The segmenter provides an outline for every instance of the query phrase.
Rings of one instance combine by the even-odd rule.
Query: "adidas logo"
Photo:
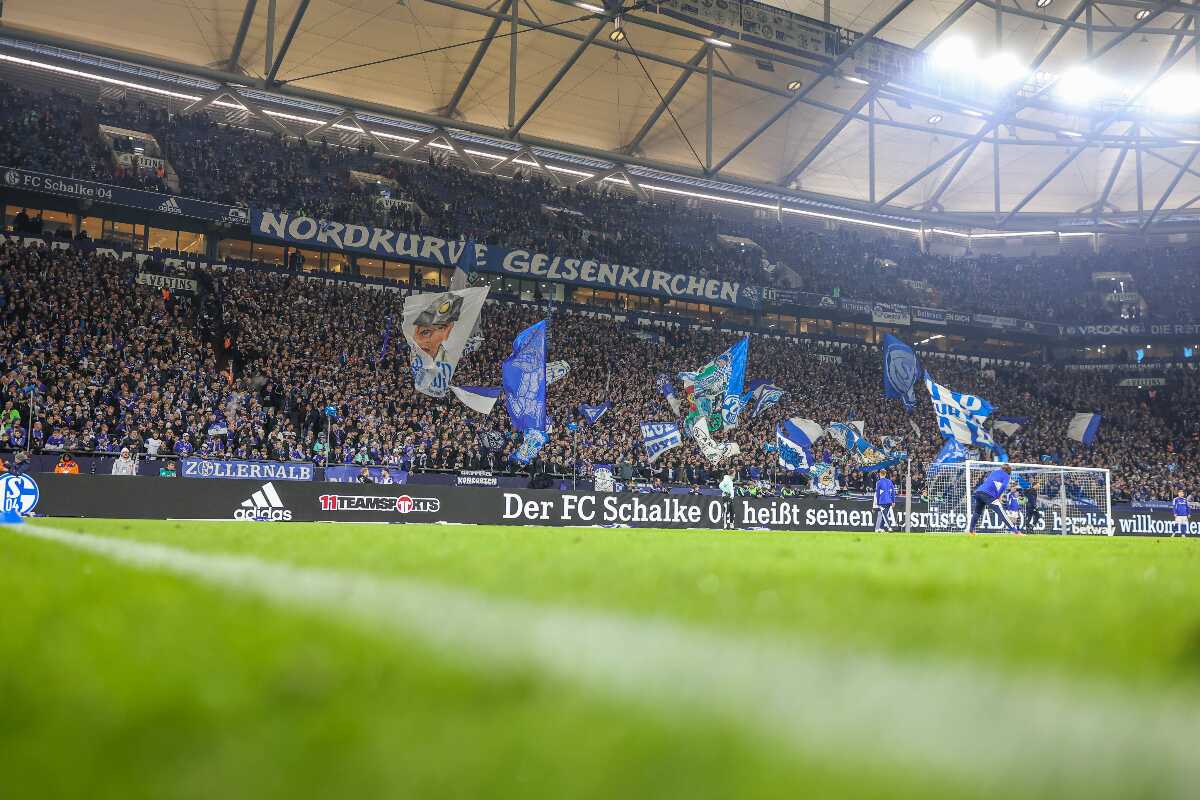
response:
[[[174,196],[170,196],[159,206],[158,210],[161,212],[177,214],[182,214],[182,210]]]
[[[233,515],[235,520],[269,521],[285,521],[293,519],[291,511],[285,508],[283,503],[272,482],[267,482],[260,490],[256,491],[235,510]]]

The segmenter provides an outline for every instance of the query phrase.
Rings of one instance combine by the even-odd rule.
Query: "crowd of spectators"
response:
[[[1197,250],[1162,249],[1094,254],[1071,251],[1044,257],[1006,257],[974,254],[941,256],[921,252],[915,240],[864,237],[850,232],[816,232],[793,221],[757,218],[749,209],[689,204],[683,198],[658,196],[645,202],[616,184],[560,185],[539,172],[521,169],[508,178],[469,169],[432,149],[427,160],[386,158],[369,139],[349,147],[323,139],[314,142],[214,121],[205,110],[185,116],[141,100],[106,100],[89,109],[78,99],[58,92],[50,98],[0,84],[0,155],[3,163],[85,178],[162,184],[152,175],[125,174],[90,131],[99,122],[147,133],[178,174],[181,194],[210,200],[288,210],[344,222],[370,224],[564,255],[581,255],[621,263],[872,301],[892,302],[1061,323],[1114,322],[1130,316],[1130,304],[1106,303],[1091,278],[1094,272],[1127,272],[1133,275],[1129,289],[1140,292],[1147,302],[1145,317],[1152,321],[1191,322],[1200,293]],[[379,177],[380,181],[351,179],[351,170]],[[750,240],[754,245],[731,244],[720,235]],[[412,203],[380,202],[384,195]]]
[[[452,399],[436,400],[413,392],[402,337],[382,347],[387,318],[398,319],[403,294],[255,270],[234,270],[206,281],[201,295],[163,293],[134,283],[134,266],[92,253],[28,249],[0,245],[0,451],[190,456],[396,465],[409,469],[509,469],[516,444],[502,409],[481,417]],[[780,281],[803,291],[1060,322],[1109,321],[1117,312],[1092,285],[1094,272],[1128,273],[1153,319],[1192,322],[1200,292],[1196,252],[1170,249],[1059,255],[1044,258],[940,257],[921,253],[914,242],[824,232],[666,199],[638,200],[621,188],[559,185],[534,172],[503,178],[471,171],[437,156],[422,162],[381,157],[369,142],[352,148],[219,124],[204,113],[182,116],[143,102],[106,101],[94,106],[61,91],[48,95],[0,84],[0,164],[163,191],[160,177],[123,171],[95,129],[103,122],[148,134],[178,175],[181,194],[229,203],[282,208],[341,221],[373,224],[558,253],[583,253],[609,261],[767,284]],[[1200,380],[1190,371],[1168,371],[1168,385],[1148,391],[1118,387],[1114,374],[1042,366],[990,367],[931,356],[926,363],[941,383],[989,398],[999,413],[1029,419],[1005,445],[1013,459],[1110,467],[1116,496],[1167,498],[1196,469],[1200,435]],[[696,368],[730,345],[734,335],[685,327],[645,336],[625,326],[568,314],[559,309],[551,325],[551,358],[567,360],[571,374],[549,390],[553,435],[533,470],[588,474],[594,464],[627,465],[649,480],[695,485],[713,482],[717,472],[689,441],[650,466],[642,451],[639,423],[670,418],[669,409],[654,389],[654,376]],[[766,448],[781,417],[800,416],[823,422],[862,420],[869,440],[901,436],[912,455],[917,489],[941,441],[929,412],[906,416],[897,403],[880,398],[879,352],[866,346],[754,338],[748,377],[768,379],[787,391],[780,405],[722,435],[738,440],[743,452],[731,463],[746,480],[777,475],[774,457]],[[460,364],[460,385],[495,385],[514,334],[549,311],[524,304],[490,303],[484,312],[483,345]],[[1078,411],[1099,411],[1104,420],[1097,443],[1086,448],[1065,438],[1066,419]],[[827,439],[820,444],[852,487],[865,481]],[[607,401],[614,406],[596,425],[585,424],[577,406]],[[24,233],[40,231],[40,216],[24,214],[14,222]],[[719,235],[743,236],[759,246],[729,246]],[[351,179],[351,170],[378,175],[382,181]],[[382,191],[411,203],[380,203]]]
[[[134,283],[137,266],[101,254],[27,247],[0,245],[0,451],[130,452],[138,457],[181,456],[397,465],[409,469],[513,469],[509,456],[517,444],[501,405],[487,417],[467,409],[454,398],[434,399],[414,392],[403,337],[384,339],[388,317],[398,320],[404,294],[265,271],[229,270],[211,280],[225,332],[215,341],[198,321],[197,301],[187,293],[170,294]],[[830,422],[862,420],[869,440],[901,436],[912,455],[917,489],[942,440],[925,401],[910,418],[896,401],[881,398],[880,354],[876,348],[752,337],[747,378],[768,379],[787,391],[780,404],[720,435],[737,440],[743,452],[731,462],[712,468],[689,439],[650,466],[641,447],[640,422],[671,419],[671,411],[654,387],[655,375],[696,369],[735,341],[732,333],[683,327],[654,333],[525,304],[491,302],[483,310],[483,345],[462,359],[456,381],[461,385],[500,385],[500,366],[517,331],[551,312],[550,358],[569,362],[570,375],[550,387],[551,440],[532,469],[562,474],[588,474],[594,464],[629,465],[647,479],[689,485],[711,483],[731,465],[746,479],[767,479],[779,473],[769,446],[777,422],[792,415]],[[1118,387],[1115,374],[1039,366],[989,366],[929,356],[925,364],[942,384],[989,398],[999,414],[1029,418],[1015,436],[1004,442],[1013,460],[1102,466],[1112,469],[1114,496],[1166,498],[1196,469],[1200,432],[1200,381],[1192,371],[1175,370],[1154,393]],[[1067,418],[1079,411],[1099,411],[1104,420],[1096,443],[1088,448],[1066,439]],[[865,483],[838,446],[824,439],[818,448],[829,452],[850,488]],[[614,407],[594,425],[587,425],[577,406],[610,401]],[[489,432],[503,436],[503,447],[488,450]],[[333,421],[322,412],[332,404],[338,413]]]

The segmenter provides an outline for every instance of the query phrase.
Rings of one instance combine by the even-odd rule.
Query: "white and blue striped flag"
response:
[[[665,452],[682,444],[682,436],[677,424],[661,422],[643,422],[641,426],[644,447],[646,451],[649,462],[652,463]]]
[[[934,382],[927,371],[925,377],[926,386],[930,394],[939,429],[943,437],[952,438],[963,444],[975,444],[993,448],[994,442],[991,433],[983,427],[993,409],[991,403],[981,397],[953,391]]]

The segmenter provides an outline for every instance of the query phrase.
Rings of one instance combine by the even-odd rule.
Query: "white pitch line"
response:
[[[443,656],[478,669],[524,669],[672,714],[697,711],[735,722],[802,752],[857,768],[890,763],[907,773],[959,780],[979,789],[1041,791],[1057,797],[1194,797],[1200,782],[1200,710],[1193,696],[1173,701],[1079,681],[1010,676],[988,669],[940,660],[910,661],[889,656],[843,653],[768,637],[722,633],[665,620],[537,604],[404,578],[272,563],[253,556],[202,553],[166,545],[103,537],[26,524],[6,528],[13,533],[55,542],[139,568],[161,570],[398,635],[422,641]]]

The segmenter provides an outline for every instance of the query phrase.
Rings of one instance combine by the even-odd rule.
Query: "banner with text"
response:
[[[696,302],[755,309],[760,305],[759,288],[735,282],[602,262],[592,259],[557,256],[494,245],[474,244],[473,260],[469,253],[465,263],[474,262],[475,271],[619,291]],[[251,209],[251,230],[255,237],[291,244],[365,254],[376,258],[399,259],[412,263],[449,267],[458,266],[469,243],[427,235],[317,219],[289,212]]]
[[[11,190],[28,191],[131,207],[151,212],[244,226],[248,221],[248,209],[165,194],[110,185],[91,181],[68,178],[13,168],[2,167],[4,187]]]

